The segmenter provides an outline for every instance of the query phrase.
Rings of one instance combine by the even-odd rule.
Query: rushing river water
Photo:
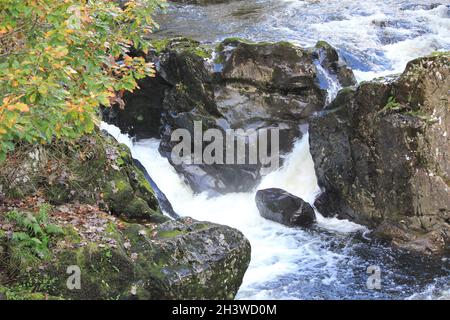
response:
[[[161,26],[159,34],[164,36],[185,35],[203,42],[215,42],[229,37],[236,36],[259,41],[276,41],[287,40],[303,46],[312,46],[319,40],[327,41],[336,47],[354,70],[358,80],[366,80],[382,75],[401,72],[409,60],[440,50],[450,50],[450,1],[428,0],[302,0],[242,0],[224,4],[205,6],[172,5],[166,14],[157,19]],[[436,7],[436,3],[443,4]]]
[[[170,165],[158,152],[159,141],[154,139],[135,142],[112,125],[102,124],[103,128],[131,148],[134,157],[142,162],[158,186],[164,192],[178,214],[232,226],[242,231],[252,244],[252,260],[237,298],[244,299],[450,299],[450,264],[448,258],[436,259],[418,257],[374,243],[366,237],[367,229],[350,222],[323,218],[318,212],[318,226],[311,230],[286,227],[260,217],[254,199],[256,190],[271,187],[281,188],[312,203],[319,191],[310,153],[307,134],[299,141],[281,169],[266,176],[254,191],[211,198],[201,194],[196,196]],[[324,1],[250,0],[203,7],[177,5],[171,7],[168,14],[158,17],[162,29],[157,33],[162,36],[187,35],[203,42],[214,43],[230,36],[238,36],[255,40],[274,41],[287,40],[309,47],[319,40],[327,40],[336,47],[354,70],[359,80],[365,80],[391,73],[401,72],[409,60],[439,50],[450,50],[450,2],[441,0],[442,5],[432,5],[436,1],[412,1],[390,0],[364,1],[330,0]],[[367,288],[368,266],[378,266],[381,271],[381,290],[371,290]],[[339,86],[331,86],[330,99],[334,96]]]

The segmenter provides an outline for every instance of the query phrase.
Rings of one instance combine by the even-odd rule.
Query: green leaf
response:
[[[64,230],[58,226],[53,224],[49,224],[45,226],[45,232],[50,235],[62,235],[64,234]]]
[[[15,241],[19,241],[17,242],[24,241],[29,241],[31,239],[30,237],[27,233],[23,232],[14,232],[12,236],[12,240]]]

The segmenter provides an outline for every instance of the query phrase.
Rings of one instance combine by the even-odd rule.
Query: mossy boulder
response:
[[[57,207],[50,217],[52,222],[60,225],[64,229],[65,235],[51,238],[49,254],[44,257],[37,257],[9,235],[14,229],[0,237],[1,246],[3,254],[0,263],[1,274],[6,275],[10,278],[9,284],[0,285],[0,292],[6,299],[45,299],[49,298],[68,299],[233,299],[239,288],[250,260],[250,244],[239,231],[227,227],[204,222],[197,222],[189,218],[166,222],[160,225],[129,223],[99,211],[82,211],[74,214],[60,213]],[[92,233],[93,229],[100,232]]]
[[[124,145],[120,145],[112,138],[97,132],[91,135],[86,136],[73,143],[58,142],[46,146],[24,145],[18,146],[15,152],[9,156],[5,163],[0,169],[0,192],[4,197],[12,199],[20,199],[34,195],[41,195],[52,204],[72,203],[77,202],[87,204],[99,204],[119,216],[129,219],[144,219],[154,222],[163,222],[167,220],[160,211],[155,193],[143,173],[134,165],[129,149]]]
[[[319,184],[327,192],[316,201],[317,210],[326,215],[338,214],[342,217],[367,225],[375,229],[374,234],[401,247],[428,254],[441,254],[447,252],[450,239],[449,215],[450,211],[450,171],[449,160],[450,105],[448,91],[450,87],[450,60],[448,55],[440,54],[414,60],[408,64],[404,73],[397,77],[362,83],[356,88],[343,90],[324,114],[313,119],[310,123],[310,144]]]

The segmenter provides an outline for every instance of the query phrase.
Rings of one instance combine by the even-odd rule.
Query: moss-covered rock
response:
[[[23,198],[31,195],[42,194],[51,204],[58,204],[78,202],[86,204],[100,204],[115,214],[128,219],[146,219],[153,222],[162,222],[167,220],[160,211],[154,191],[140,170],[134,166],[130,151],[126,146],[118,144],[113,138],[97,133],[84,137],[73,143],[60,142],[47,146],[37,146],[27,145],[19,146],[0,169],[0,192],[7,198]]]
[[[0,277],[0,294],[7,299],[44,299],[51,298],[74,299],[234,299],[250,260],[250,245],[240,232],[230,228],[209,223],[200,223],[188,218],[164,223],[160,225],[128,223],[101,212],[95,211],[73,214],[62,214],[55,210],[50,217],[51,221],[60,225],[66,231],[64,236],[52,237],[49,247],[50,253],[44,257],[37,257],[29,248],[22,246],[18,239],[4,234],[0,240],[3,254],[0,260],[0,270],[10,278],[5,285]],[[18,232],[13,225],[11,232]],[[92,229],[102,232],[93,234]],[[79,288],[76,280],[79,274]],[[22,252],[16,252],[19,247]]]

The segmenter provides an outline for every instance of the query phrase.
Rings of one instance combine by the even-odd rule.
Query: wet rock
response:
[[[195,109],[208,115],[215,117],[220,116],[214,100],[213,75],[207,67],[205,60],[211,58],[212,52],[210,49],[206,48],[196,41],[185,38],[174,38],[167,42],[158,60],[159,68],[159,72],[164,79],[175,88],[167,93],[164,102],[164,109],[171,112],[189,112]]]
[[[310,146],[320,186],[328,193],[318,201],[318,209],[328,214],[333,213],[377,229],[381,225],[401,225],[407,237],[402,236],[392,228],[379,228],[376,235],[383,234],[396,245],[425,253],[442,253],[448,245],[449,235],[450,188],[448,183],[450,175],[449,154],[450,111],[448,96],[450,84],[450,65],[448,55],[444,53],[436,56],[417,59],[409,63],[404,73],[399,78],[362,83],[357,89],[344,89],[324,114],[310,121]]]
[[[333,217],[338,215],[340,211],[340,205],[341,207],[339,196],[330,192],[325,191],[320,194],[317,198],[314,203],[314,207],[325,217]]]
[[[336,76],[340,84],[344,87],[355,85],[357,82],[354,74],[352,70],[348,67],[346,63],[339,55],[335,48],[334,49],[331,45],[324,41],[319,41],[315,46],[319,61],[322,66],[332,74]]]
[[[161,141],[159,150],[185,179],[194,191],[199,192],[207,191],[212,195],[234,192],[245,192],[252,189],[258,182],[267,165],[259,161],[251,163],[248,159],[250,146],[256,142],[252,136],[253,130],[259,133],[276,128],[279,130],[279,163],[283,160],[281,156],[291,151],[295,140],[301,138],[302,134],[300,127],[313,114],[322,109],[326,98],[326,92],[320,88],[316,67],[317,54],[310,50],[306,50],[285,42],[273,43],[253,43],[237,38],[227,39],[218,45],[215,51],[195,41],[183,38],[153,40],[154,53],[146,57],[158,65],[158,77],[147,81],[151,88],[144,87],[135,93],[137,98],[128,97],[128,101],[139,100],[139,97],[153,96],[152,102],[145,105],[146,98],[142,99],[143,105],[132,105],[129,112],[128,105],[122,112],[127,114],[120,118],[126,120],[117,122],[123,131],[131,128],[128,132],[136,132],[137,138],[154,135],[156,123],[161,122],[158,126]],[[242,129],[241,136],[245,137],[246,160],[244,164],[227,163],[224,158],[223,164],[177,164],[172,157],[172,150],[179,141],[172,141],[172,134],[178,129],[186,129],[193,137],[194,129],[194,121],[202,121],[202,130],[213,129],[219,130],[225,138],[228,129]],[[334,50],[335,56],[328,58],[326,68],[343,75],[343,66]],[[202,153],[209,144],[201,141]],[[224,156],[227,148],[224,144]],[[235,146],[238,138],[234,137]],[[192,140],[192,151],[195,144]],[[268,157],[272,154],[269,148]]]
[[[278,93],[270,89],[261,89],[254,85],[244,83],[240,80],[233,81],[220,74],[215,74],[206,61],[207,56],[197,53],[202,51],[199,44],[191,41],[179,39],[170,41],[160,58],[161,76],[175,88],[167,94],[164,103],[164,107],[167,111],[162,118],[162,124],[160,152],[170,160],[178,172],[182,173],[193,190],[197,192],[208,191],[210,195],[222,194],[229,192],[246,192],[256,185],[260,178],[261,163],[249,164],[217,164],[175,165],[171,158],[171,151],[176,143],[171,141],[171,136],[175,129],[187,129],[193,137],[194,120],[201,121],[204,129],[216,129],[221,131],[224,137],[227,129],[253,129],[258,131],[262,129],[280,128],[281,143],[281,153],[289,152],[292,148],[294,139],[302,136],[299,129],[299,119],[307,117],[318,106],[309,104],[309,97],[299,97],[295,94]],[[249,133],[245,139],[246,151],[248,155],[251,138]],[[203,143],[202,150],[209,144]],[[217,52],[219,56],[225,52]],[[226,70],[233,70],[230,66]],[[224,144],[224,158],[226,153]]]
[[[269,43],[253,43],[240,39],[233,38],[224,40],[221,45],[223,48],[230,47],[234,49],[219,54],[223,55],[229,51],[229,54],[224,63],[222,74],[223,80],[251,84],[262,89],[269,90],[295,93],[303,96],[309,99],[309,103],[314,104],[318,107],[322,107],[324,94],[317,85],[316,72],[311,55],[306,51],[287,42]]]
[[[274,189],[259,190],[256,195],[256,203],[261,216],[267,219],[289,226],[296,226],[307,227],[312,225],[315,221],[315,216],[314,209],[306,202],[300,198],[293,195],[283,190],[272,188]]]
[[[413,39],[423,35],[431,31],[419,24],[406,20],[375,20],[371,22],[381,29],[377,31],[378,40],[384,45],[396,43],[408,39]]]

